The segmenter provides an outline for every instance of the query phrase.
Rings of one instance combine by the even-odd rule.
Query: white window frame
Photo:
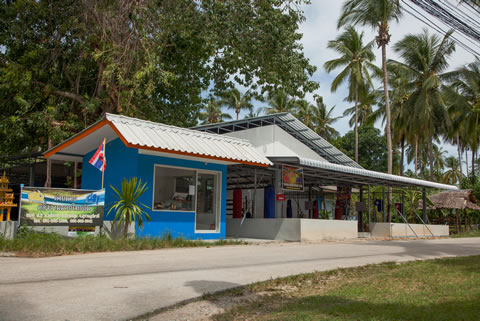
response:
[[[153,173],[152,203],[152,212],[189,213],[194,213],[194,233],[211,234],[215,234],[220,233],[221,229],[221,222],[222,184],[223,184],[221,171],[208,170],[186,167],[157,164],[154,164]],[[186,211],[166,209],[154,209],[156,176],[155,177],[156,167],[167,168],[171,168],[189,170],[193,171],[195,174],[195,200],[193,205],[194,211]],[[197,230],[197,196],[198,174],[201,173],[217,175],[218,182],[217,187],[216,216],[216,230]]]

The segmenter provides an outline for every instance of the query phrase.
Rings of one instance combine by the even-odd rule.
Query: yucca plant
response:
[[[127,237],[128,229],[130,222],[136,222],[138,219],[138,226],[143,229],[143,215],[148,222],[151,220],[149,215],[145,210],[150,208],[139,201],[140,196],[148,189],[146,183],[142,185],[141,181],[134,177],[129,180],[123,178],[121,184],[121,191],[117,190],[114,186],[110,185],[115,194],[114,195],[117,200],[113,203],[108,212],[109,215],[114,209],[116,213],[113,221],[119,226],[124,222],[124,237]]]

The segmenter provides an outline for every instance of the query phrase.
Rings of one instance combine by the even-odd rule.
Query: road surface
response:
[[[319,243],[272,243],[256,245],[126,252],[102,253],[44,258],[28,258],[0,257],[0,320],[122,320],[132,318],[201,295],[279,276],[390,261],[404,261],[451,256],[480,255],[480,238],[463,239],[412,240],[406,241],[362,241]]]

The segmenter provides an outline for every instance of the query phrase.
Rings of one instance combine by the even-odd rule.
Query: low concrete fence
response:
[[[18,227],[18,222],[14,221],[4,221],[0,222],[0,236],[1,236],[6,239],[12,239],[15,237]]]
[[[241,219],[227,219],[226,224],[226,237],[251,238],[276,240],[297,241],[339,240],[357,238],[357,221],[351,221],[330,220],[308,219],[245,219],[243,224],[241,224]]]
[[[370,223],[370,230],[372,237],[387,237],[398,238],[421,237],[449,237],[449,225],[433,225],[429,224],[425,225],[421,224],[409,224],[409,225],[401,223]]]

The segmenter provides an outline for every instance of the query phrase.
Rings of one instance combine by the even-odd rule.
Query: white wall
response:
[[[397,223],[370,223],[370,230],[373,237],[390,237],[394,238],[411,237],[432,237],[432,232],[435,237],[449,237],[449,225],[428,225],[424,226],[423,224],[410,224],[410,228],[407,224]]]
[[[275,157],[273,156],[282,157],[296,157],[294,156],[322,161],[326,161],[325,159],[282,129],[276,125],[267,126],[254,128],[223,134],[228,136],[245,139],[251,142],[256,149],[268,157]]]

